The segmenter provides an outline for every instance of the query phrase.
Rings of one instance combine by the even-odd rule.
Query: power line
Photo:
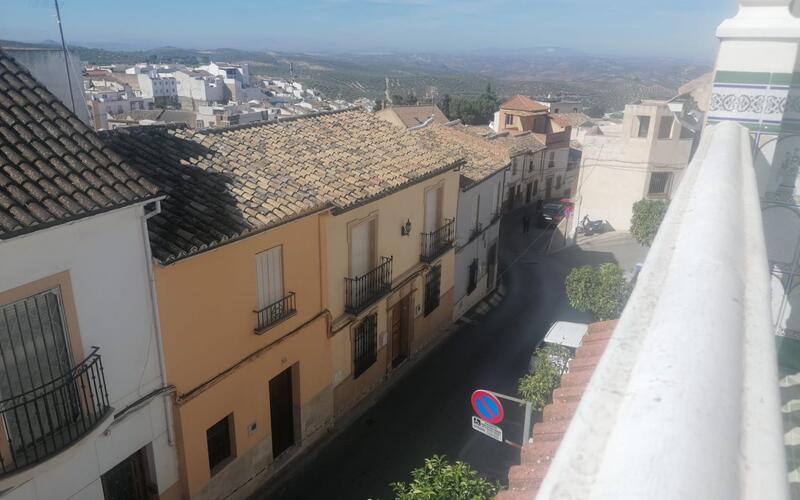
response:
[[[70,72],[69,59],[63,31],[58,0],[54,0],[57,17],[57,23],[59,28],[60,36],[64,57],[65,68],[73,114],[76,113],[75,103]]]

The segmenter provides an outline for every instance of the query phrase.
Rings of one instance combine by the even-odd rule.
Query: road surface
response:
[[[564,296],[564,278],[571,267],[585,263],[616,262],[615,254],[623,255],[621,265],[631,267],[643,257],[644,251],[625,237],[603,237],[580,248],[569,249],[548,257],[541,254],[547,236],[534,227],[528,235],[521,235],[521,212],[504,217],[501,238],[502,301],[484,314],[475,313],[405,374],[351,425],[322,446],[297,459],[256,493],[253,499],[392,499],[391,482],[408,480],[410,471],[423,464],[425,458],[437,454],[466,462],[490,479],[506,484],[509,467],[519,463],[519,450],[493,440],[471,429],[470,420],[472,413],[469,401],[472,392],[479,387],[516,396],[516,382],[527,370],[531,353],[554,320],[589,321],[569,307]],[[506,438],[521,442],[522,408],[506,403],[506,421],[502,425]]]

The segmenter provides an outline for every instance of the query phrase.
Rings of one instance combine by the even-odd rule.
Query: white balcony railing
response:
[[[537,498],[598,499],[784,499],[789,498],[778,387],[778,372],[771,316],[769,278],[759,199],[748,132],[739,125],[727,122],[708,128],[694,159],[687,169],[639,277],[638,283],[574,416],[541,487]]]

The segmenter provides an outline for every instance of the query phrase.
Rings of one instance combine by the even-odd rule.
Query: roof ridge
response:
[[[269,121],[265,120],[242,124],[233,125],[222,127],[209,128],[198,130],[198,132],[208,135],[213,135],[230,131],[276,125],[276,124],[296,121],[324,116],[337,114],[352,111],[362,110],[363,108],[359,106],[352,106],[337,110],[327,110],[309,113],[310,114],[290,116],[285,118],[278,117],[276,120]]]
[[[143,125],[141,124],[102,130],[96,132],[101,138],[106,137],[112,137],[120,134],[142,132],[149,132],[155,130],[187,129],[189,129],[188,125],[184,123],[173,122],[171,123],[160,123],[149,125]]]

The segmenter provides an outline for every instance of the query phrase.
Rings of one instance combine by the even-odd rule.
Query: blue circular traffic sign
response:
[[[502,405],[497,397],[493,394],[484,390],[477,390],[472,395],[471,402],[473,409],[478,416],[487,423],[494,424],[500,423],[504,417],[504,411]]]

